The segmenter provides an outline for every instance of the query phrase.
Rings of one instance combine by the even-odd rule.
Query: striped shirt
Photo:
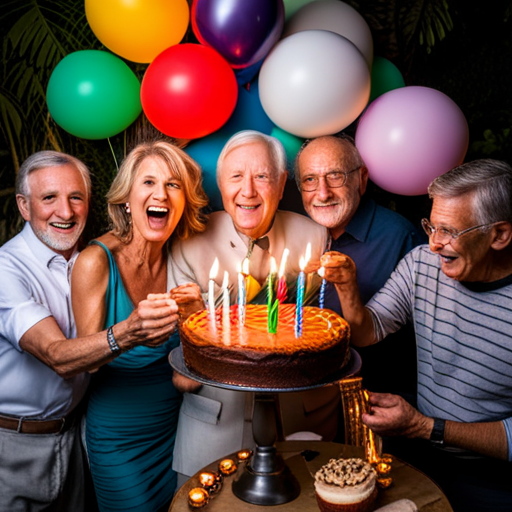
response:
[[[403,258],[385,285],[367,305],[372,315],[378,341],[395,331],[409,319],[413,321],[416,336],[418,367],[418,408],[424,415],[462,422],[480,422],[504,420],[509,446],[509,460],[512,450],[512,281],[511,276],[493,283],[461,283],[446,276],[441,270],[438,256],[430,251],[427,244],[414,249]]]

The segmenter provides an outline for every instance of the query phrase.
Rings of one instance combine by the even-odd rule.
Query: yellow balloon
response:
[[[105,46],[118,55],[128,60],[140,63],[150,63],[159,54],[167,48],[179,43],[184,36],[187,29],[190,17],[190,12],[187,0],[85,0],[85,13],[91,28],[96,36]]]

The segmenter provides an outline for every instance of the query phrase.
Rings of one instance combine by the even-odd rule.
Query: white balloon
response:
[[[307,138],[336,133],[351,124],[360,114],[368,103],[371,82],[369,69],[364,58],[357,48],[346,38],[332,32],[321,30],[307,30],[292,35],[280,41],[272,50],[263,63],[259,76],[259,93],[262,106],[269,117],[278,127],[294,135]]]
[[[347,4],[338,0],[319,0],[307,4],[301,7],[288,21],[285,26],[283,34],[283,38],[295,33],[306,30],[318,29],[331,31],[343,36],[351,41],[361,52],[364,56],[370,68],[373,60],[373,42],[370,28],[364,19],[354,8]]]

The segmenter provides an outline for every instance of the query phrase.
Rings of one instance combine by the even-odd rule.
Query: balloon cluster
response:
[[[142,111],[157,129],[168,136],[192,141],[186,150],[203,168],[205,189],[214,210],[222,207],[215,177],[217,157],[228,138],[239,130],[253,129],[276,136],[284,145],[290,160],[294,157],[304,138],[338,133],[360,118],[356,133],[356,143],[368,167],[371,179],[385,190],[407,195],[425,194],[428,181],[462,161],[467,150],[468,134],[467,123],[457,106],[441,92],[422,87],[406,86],[399,70],[385,58],[374,57],[371,32],[364,18],[351,6],[338,0],[193,0],[190,8],[186,0],[85,0],[86,17],[95,35],[112,52],[91,50],[75,52],[65,57],[52,72],[47,91],[48,108],[55,121],[72,135],[95,140],[110,137],[126,129]],[[141,83],[122,59],[148,65]],[[181,43],[190,22],[198,43]]]

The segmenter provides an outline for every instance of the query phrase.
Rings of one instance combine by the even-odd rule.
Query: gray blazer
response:
[[[213,461],[227,454],[253,445],[251,420],[253,399],[252,393],[227,390],[203,385],[197,393],[191,394],[185,393],[180,413],[174,453],[173,469],[189,477]],[[231,303],[237,303],[237,267],[247,255],[249,239],[236,231],[231,218],[226,212],[216,212],[210,215],[206,231],[189,239],[175,243],[170,254],[170,262],[175,283],[196,282],[206,299],[207,295],[210,269],[217,256],[220,265],[216,280],[216,294],[220,294],[224,271],[228,270],[230,278]],[[318,260],[325,250],[328,238],[327,230],[304,216],[290,212],[277,211],[271,230],[267,234],[269,241],[268,251],[255,245],[250,258],[250,273],[260,284],[264,283],[270,269],[270,256],[274,256],[278,266],[285,248],[290,250],[286,268],[289,275],[299,274],[299,258],[304,255],[307,243],[312,243],[312,260]],[[283,417],[286,431],[306,430],[293,419],[287,423]]]

